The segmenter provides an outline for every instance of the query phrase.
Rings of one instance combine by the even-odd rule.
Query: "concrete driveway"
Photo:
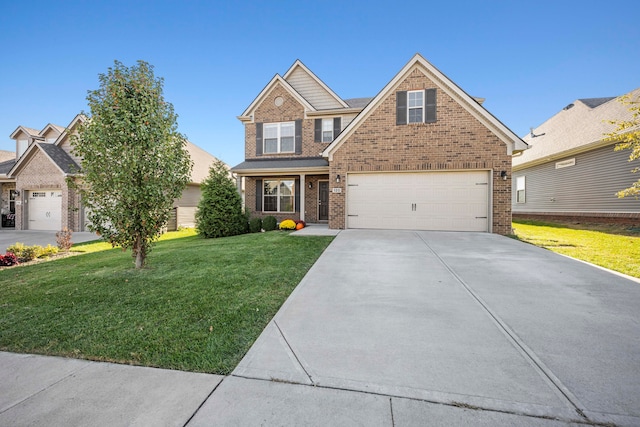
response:
[[[589,422],[640,426],[640,284],[583,263],[504,237],[490,234],[348,230],[340,233],[292,294],[234,372],[220,386],[192,420],[192,425],[204,425],[217,413],[225,421],[265,419],[277,423],[298,411],[317,410],[322,404],[303,404],[305,393],[322,403],[329,392],[345,392],[342,405],[359,406],[347,397],[359,395],[369,411],[354,411],[354,418],[393,421],[395,425],[460,424],[548,425],[553,419],[562,423]],[[338,413],[326,408],[320,420],[333,420]],[[298,384],[295,398],[283,384]]]
[[[23,243],[26,245],[36,245],[45,246],[49,244],[56,246],[56,231],[17,230],[7,229],[0,229],[0,250],[4,255],[6,248],[18,242]],[[100,239],[96,234],[89,232],[74,232],[72,235],[72,243],[80,243]]]
[[[247,425],[477,426],[640,425],[640,283],[505,237],[490,234],[348,230],[341,232],[314,265],[230,376],[224,377],[38,356],[26,356],[0,352],[0,426],[37,425],[174,425],[178,426]]]

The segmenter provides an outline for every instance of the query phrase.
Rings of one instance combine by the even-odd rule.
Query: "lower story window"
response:
[[[526,189],[525,176],[520,176],[516,178],[516,202],[519,203],[525,203],[526,201]]]
[[[294,180],[264,180],[263,187],[263,211],[268,212],[294,212]]]

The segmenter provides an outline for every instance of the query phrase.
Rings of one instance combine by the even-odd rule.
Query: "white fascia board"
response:
[[[329,174],[329,169],[328,165],[323,167],[294,168],[288,168],[270,169],[266,168],[260,169],[251,169],[240,171],[233,171],[233,173],[239,176],[276,176],[297,175],[304,174],[308,175],[313,174],[323,173]]]
[[[518,171],[542,164],[559,160],[568,157],[590,151],[610,145],[616,145],[615,142],[604,140],[598,140],[581,146],[559,152],[524,163],[512,166],[512,171]]]
[[[332,90],[320,79],[308,68],[298,59],[294,63],[285,74],[283,78],[286,80],[292,74],[296,67],[300,67],[308,74],[325,90],[337,101],[346,108],[349,108],[348,104],[344,101]]]
[[[78,124],[86,121],[87,117],[83,114],[77,114],[65,129],[58,137],[54,143],[54,145],[61,145],[71,134]]]
[[[305,99],[285,80],[280,75],[276,74],[249,106],[238,118],[242,122],[253,121],[252,112],[264,99],[268,93],[272,90],[275,84],[279,83],[304,106],[306,111],[315,111],[315,108]]]

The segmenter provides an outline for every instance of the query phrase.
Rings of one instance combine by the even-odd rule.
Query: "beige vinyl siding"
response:
[[[317,109],[324,109],[345,108],[314,79],[310,76],[301,68],[298,68],[289,75],[286,81],[312,105]]]
[[[358,114],[345,114],[347,115],[342,115],[342,121],[341,126],[343,131],[353,120],[354,120],[357,115]]]
[[[638,161],[628,162],[629,151],[615,151],[611,145],[588,152],[557,159],[548,163],[513,172],[512,213],[617,213],[640,212],[640,200],[632,198],[617,199],[616,192],[630,186],[640,175],[631,173],[631,169],[640,165]],[[516,203],[516,183],[519,176],[526,176],[526,203]],[[575,158],[575,165],[557,169],[555,164]]]
[[[194,184],[190,184],[185,187],[180,198],[175,200],[174,207],[195,207],[198,205],[201,195],[200,185]]]

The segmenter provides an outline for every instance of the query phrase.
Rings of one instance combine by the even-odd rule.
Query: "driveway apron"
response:
[[[640,423],[640,341],[638,337],[640,284],[587,265],[499,235],[474,233],[415,232],[348,230],[341,232],[314,265],[236,369],[232,377],[283,382],[334,390],[354,391],[397,399],[397,408],[406,407],[409,402],[427,402],[502,413],[569,421],[613,422],[632,425]],[[215,404],[216,393],[207,404]]]

